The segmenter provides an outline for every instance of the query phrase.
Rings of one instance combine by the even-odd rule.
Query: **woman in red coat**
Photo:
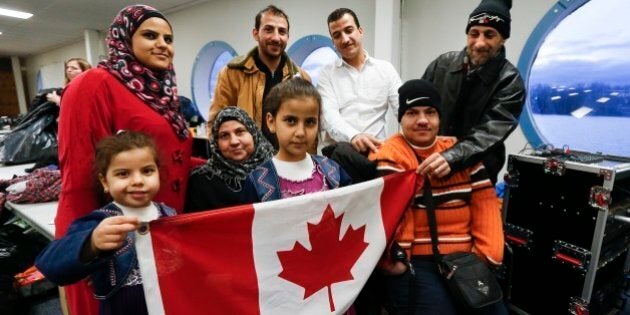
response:
[[[160,155],[161,189],[154,199],[182,212],[192,149],[192,141],[180,111],[172,59],[174,54],[172,28],[163,15],[154,8],[143,5],[132,5],[121,10],[112,23],[107,36],[108,58],[70,83],[64,93],[59,122],[59,154],[62,179],[62,191],[55,221],[57,238],[64,235],[71,222],[104,205],[105,201],[101,199],[93,172],[94,145],[102,138],[115,133],[119,130],[135,130],[151,135],[155,139]],[[98,314],[98,304],[91,294],[91,290],[85,280],[77,284],[65,287],[68,307],[72,315]]]

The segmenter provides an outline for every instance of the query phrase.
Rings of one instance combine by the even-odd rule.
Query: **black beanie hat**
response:
[[[439,114],[441,101],[440,95],[435,85],[429,81],[421,79],[415,79],[405,82],[398,90],[399,98],[398,121],[400,122],[402,117],[407,109],[416,106],[427,106],[436,108]]]
[[[503,37],[505,39],[509,38],[510,34],[510,29],[511,19],[510,10],[512,6],[512,0],[482,0],[478,7],[470,14],[466,29],[466,34],[472,26],[479,25],[492,27],[496,29]]]

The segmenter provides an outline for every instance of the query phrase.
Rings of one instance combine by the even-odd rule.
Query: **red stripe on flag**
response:
[[[416,177],[415,170],[389,175],[384,177],[385,184],[381,196],[381,209],[387,244],[391,240],[394,232],[404,212],[408,207],[415,192]]]
[[[257,278],[254,265],[251,234],[254,210],[251,204],[227,209],[175,216],[152,222],[150,228],[159,282],[164,308],[166,314],[259,314]]]

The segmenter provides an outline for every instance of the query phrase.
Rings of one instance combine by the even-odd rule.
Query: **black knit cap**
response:
[[[479,25],[493,27],[503,36],[504,39],[510,38],[511,20],[510,10],[512,6],[512,0],[482,0],[478,7],[470,14],[466,29],[466,34],[472,26]]]
[[[425,106],[434,107],[440,114],[440,108],[441,100],[440,95],[435,85],[429,81],[421,79],[414,79],[405,82],[398,90],[399,98],[398,121],[400,122],[402,117],[407,109],[417,106]]]

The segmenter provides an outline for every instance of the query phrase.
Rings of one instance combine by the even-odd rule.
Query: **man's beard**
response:
[[[474,55],[472,49],[467,48],[467,54],[469,58],[470,62],[470,65],[475,68],[478,67],[482,66],[495,57],[499,54],[500,50],[499,48],[495,53],[490,52],[486,50],[482,52],[478,51],[474,52]]]

